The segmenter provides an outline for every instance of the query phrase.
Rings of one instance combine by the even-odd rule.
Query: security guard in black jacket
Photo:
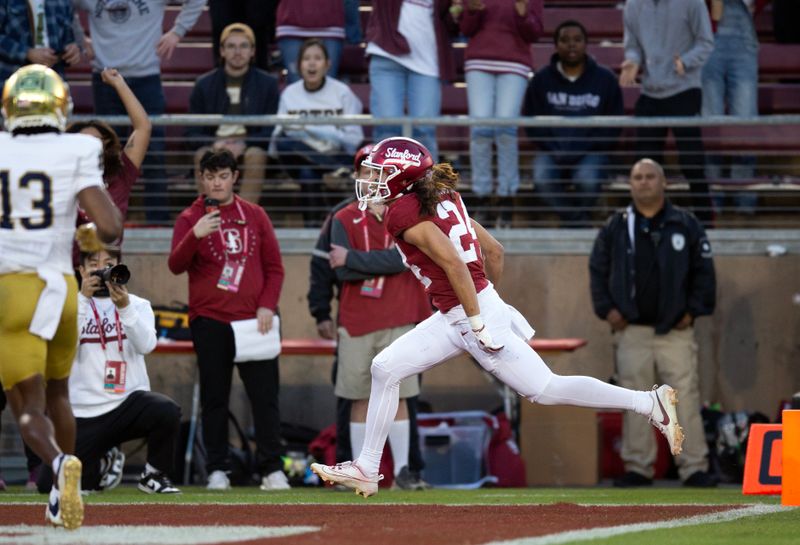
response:
[[[718,481],[708,473],[707,448],[700,413],[697,348],[693,327],[695,317],[712,314],[715,305],[716,283],[711,247],[701,224],[693,214],[672,204],[665,198],[666,180],[662,167],[653,160],[643,159],[633,166],[630,177],[632,204],[612,216],[598,234],[590,259],[591,294],[595,313],[611,325],[614,337],[617,376],[620,386],[637,389],[648,388],[658,379],[671,385],[679,392],[678,419],[686,427],[683,454],[676,459],[679,475],[686,486],[713,487]],[[613,483],[617,486],[639,486],[652,484],[653,467],[656,457],[656,442],[647,422],[624,416],[622,456],[627,472]]]

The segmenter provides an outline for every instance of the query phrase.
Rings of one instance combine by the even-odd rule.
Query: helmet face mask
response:
[[[376,144],[368,158],[363,161],[361,165],[370,169],[370,176],[366,179],[356,179],[356,192],[359,202],[359,208],[364,210],[369,203],[376,203],[397,198],[407,193],[417,181],[424,178],[433,165],[433,159],[428,150],[420,143],[413,139],[401,137],[395,137],[386,139]]]
[[[379,165],[371,162],[368,158],[361,163],[361,166],[368,168],[370,173],[368,178],[357,178],[355,183],[356,193],[359,203],[359,209],[364,210],[369,203],[381,203],[392,197],[388,182],[400,172],[396,166],[392,165]]]
[[[10,132],[23,128],[36,127],[51,127],[63,132],[72,109],[72,103],[67,85],[55,71],[42,65],[26,65],[16,71],[5,83],[2,94],[2,114],[5,120],[6,129]]]

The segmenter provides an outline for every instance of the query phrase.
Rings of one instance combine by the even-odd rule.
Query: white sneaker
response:
[[[677,393],[673,388],[665,384],[660,387],[655,385],[650,393],[653,398],[653,408],[649,418],[650,423],[655,427],[667,438],[672,455],[679,455],[682,451],[682,445],[684,438],[684,434],[682,429],[679,425],[675,406],[678,404]]]
[[[215,470],[209,475],[208,479],[207,490],[229,490],[231,487],[229,479],[225,472],[219,470]]]
[[[262,478],[262,483],[259,488],[264,491],[285,490],[291,489],[291,487],[286,476],[283,471],[277,470]]]
[[[61,526],[70,530],[79,528],[83,522],[84,514],[84,508],[81,493],[81,478],[82,466],[81,462],[77,457],[70,455],[61,455],[61,461],[54,480],[55,493],[51,492],[51,496],[46,511],[46,520],[56,526]]]
[[[323,481],[342,485],[355,490],[355,493],[360,495],[366,498],[377,493],[378,489],[378,482],[383,479],[383,475],[379,474],[373,477],[368,477],[355,462],[349,461],[331,466],[315,463],[311,464],[312,471],[318,475]]]
[[[102,490],[110,490],[119,485],[123,477],[124,467],[126,456],[118,447],[114,447],[105,454],[101,464],[103,467],[101,470],[101,478],[99,482],[99,488]]]

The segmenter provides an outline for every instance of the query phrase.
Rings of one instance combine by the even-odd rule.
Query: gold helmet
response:
[[[67,119],[72,109],[72,103],[67,85],[55,71],[42,65],[32,64],[18,69],[5,83],[2,94],[2,114],[5,119],[6,129],[11,132],[19,128],[32,127],[52,127],[64,132]]]

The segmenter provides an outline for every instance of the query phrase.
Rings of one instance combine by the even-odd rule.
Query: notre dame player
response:
[[[115,240],[122,232],[121,216],[105,192],[102,177],[102,152],[100,140],[87,135],[63,133],[71,105],[68,88],[54,71],[41,65],[29,65],[20,69],[6,81],[2,95],[2,113],[8,133],[0,133],[0,310],[0,377],[24,440],[44,462],[51,463],[56,478],[45,517],[52,524],[72,529],[79,527],[84,519],[80,490],[81,462],[74,456],[75,424],[68,396],[68,379],[77,344],[77,286],[71,266],[71,252],[75,229],[78,202],[95,222],[95,226],[84,233],[84,247],[91,247]]]

